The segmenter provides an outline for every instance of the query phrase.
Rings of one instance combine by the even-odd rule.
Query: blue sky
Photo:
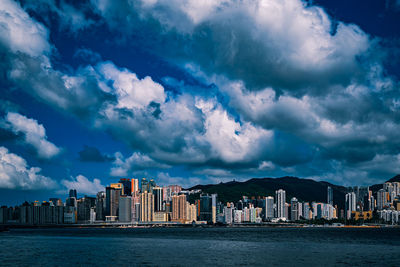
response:
[[[326,181],[343,185],[367,185],[383,182],[400,172],[400,137],[399,48],[400,2],[396,0],[377,1],[302,1],[298,0],[238,1],[233,0],[215,1],[174,0],[166,2],[155,0],[120,1],[101,0],[83,1],[52,0],[20,1],[5,0],[0,3],[0,191],[0,203],[9,204],[55,196],[64,197],[68,188],[75,187],[80,195],[94,194],[106,185],[121,178],[152,177],[161,185],[180,184],[186,187],[201,183],[215,183],[259,177],[278,177],[287,175]]]

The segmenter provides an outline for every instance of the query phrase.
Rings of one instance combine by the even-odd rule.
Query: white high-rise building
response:
[[[241,223],[242,221],[242,210],[234,210],[234,222],[237,223]]]
[[[387,194],[384,189],[380,189],[379,191],[378,189],[377,196],[377,209],[379,210],[381,210],[386,206],[387,202],[386,204],[387,200],[386,202],[387,195],[386,197]]]
[[[346,202],[345,200],[346,208],[345,206],[346,214],[346,218],[349,219],[351,218],[351,215],[353,211],[356,211],[356,194],[353,192],[349,192],[351,193],[346,194],[345,198]]]
[[[276,204],[277,214],[277,218],[286,218],[285,213],[286,196],[286,192],[282,189],[280,189],[276,191]]]
[[[233,222],[233,209],[234,211],[233,203],[229,204],[228,202],[228,205],[224,207],[224,211],[225,223],[228,224],[232,224]]]
[[[303,204],[302,202],[298,202],[298,214],[299,212],[298,217],[299,219],[303,217],[304,217],[303,212]]]

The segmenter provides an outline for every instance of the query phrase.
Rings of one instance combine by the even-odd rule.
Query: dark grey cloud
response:
[[[79,160],[83,162],[102,162],[113,161],[115,158],[106,154],[102,154],[96,147],[87,146],[85,145],[83,149],[78,153],[79,155]]]

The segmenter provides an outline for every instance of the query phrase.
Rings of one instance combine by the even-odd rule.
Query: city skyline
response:
[[[43,199],[49,195],[60,197],[75,187],[80,194],[94,195],[115,179],[131,177],[153,177],[161,184],[179,184],[187,188],[194,185],[246,180],[252,178],[293,176],[346,186],[379,184],[400,173],[400,132],[399,45],[400,4],[397,0],[352,2],[319,0],[217,1],[178,0],[170,2],[141,0],[128,1],[2,0],[0,4],[0,93],[0,203],[15,203],[25,199]]]
[[[326,192],[325,201],[306,201],[293,196],[289,198],[284,189],[277,189],[274,196],[251,196],[243,195],[239,200],[224,202],[219,200],[217,193],[207,193],[199,189],[184,190],[180,185],[158,186],[153,179],[142,178],[139,186],[139,179],[130,179],[124,178],[107,186],[94,197],[86,196],[78,198],[77,189],[70,189],[65,202],[58,198],[51,198],[47,201],[26,202],[14,207],[0,206],[0,223],[13,226],[78,225],[82,225],[95,227],[102,226],[136,227],[142,225],[173,225],[177,226],[188,224],[196,225],[201,224],[214,225],[235,225],[248,224],[267,225],[280,224],[289,222],[301,226],[311,224],[326,224],[340,226],[347,224],[367,223],[373,226],[380,226],[384,223],[389,224],[400,224],[400,182],[396,181],[384,183],[378,191],[374,192],[368,187],[355,187],[346,189],[344,207],[334,202],[332,185],[325,185]]]

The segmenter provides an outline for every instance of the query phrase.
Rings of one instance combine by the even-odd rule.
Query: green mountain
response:
[[[200,189],[206,193],[217,193],[219,200],[224,203],[229,202],[236,202],[244,196],[252,197],[275,196],[275,191],[283,188],[286,192],[287,203],[292,197],[296,197],[300,201],[312,202],[313,201],[327,203],[327,187],[331,186],[333,190],[333,197],[334,205],[338,205],[339,208],[344,208],[345,196],[347,190],[346,187],[334,185],[327,182],[321,182],[309,179],[303,179],[295,177],[284,177],[280,178],[255,178],[242,182],[231,181],[226,183],[202,185],[197,185],[189,189]]]

